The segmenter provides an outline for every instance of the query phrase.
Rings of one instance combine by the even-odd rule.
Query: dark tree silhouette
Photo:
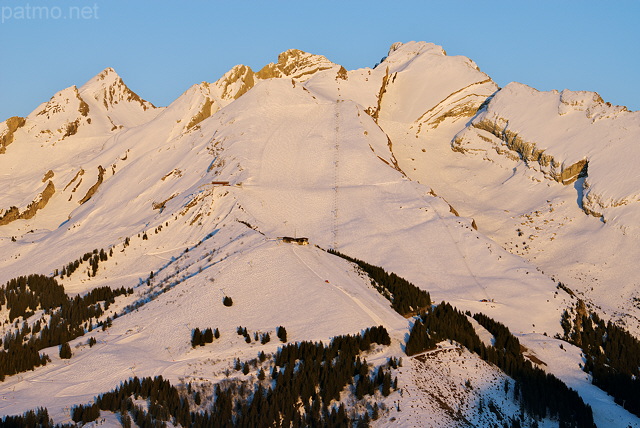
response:
[[[400,277],[394,273],[388,273],[381,267],[375,266],[358,259],[347,256],[334,250],[329,250],[328,252],[345,259],[359,266],[370,277],[373,287],[390,301],[393,309],[400,314],[406,316],[427,309],[431,306],[431,301],[429,293],[417,287],[410,282]]]
[[[68,342],[63,343],[65,344],[60,345],[59,353],[59,357],[62,359],[70,359],[72,356],[72,352],[70,346]]]
[[[278,326],[276,330],[277,335],[281,342],[286,343],[287,341],[287,332],[284,326]]]

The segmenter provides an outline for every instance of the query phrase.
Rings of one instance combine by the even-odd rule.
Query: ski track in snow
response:
[[[323,280],[327,283],[332,287],[340,291],[360,307],[364,312],[368,314],[375,324],[376,325],[384,325],[384,321],[373,312],[356,297],[350,293],[342,287],[326,279],[326,275],[324,278],[312,268],[309,265],[298,253],[293,247],[292,251],[301,262],[312,272],[321,280]]]

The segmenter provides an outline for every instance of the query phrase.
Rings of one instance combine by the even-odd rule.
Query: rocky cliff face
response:
[[[204,82],[189,89],[177,100],[168,107],[173,112],[174,120],[181,125],[177,133],[192,129],[201,122],[214,114],[222,108],[245,94],[262,80],[267,80],[277,78],[290,78],[296,81],[305,81],[317,73],[329,69],[339,70],[340,66],[332,63],[324,57],[307,53],[293,48],[278,55],[278,62],[266,65],[260,71],[256,72],[246,65],[236,65],[215,82],[211,83]]]
[[[55,193],[55,187],[52,181],[48,181],[47,185],[42,192],[37,195],[32,202],[31,201],[23,211],[19,207],[13,206],[5,210],[0,210],[0,226],[8,224],[16,220],[21,219],[27,220],[33,218],[40,209],[44,208]]]
[[[497,155],[515,162],[523,162],[528,167],[540,172],[547,178],[566,185],[574,183],[578,178],[585,177],[582,204],[585,212],[600,217],[605,221],[626,218],[619,225],[624,228],[635,228],[634,222],[640,219],[640,207],[637,203],[640,195],[640,179],[632,162],[621,161],[622,158],[640,158],[640,147],[634,141],[640,130],[640,112],[628,112],[624,107],[611,105],[603,101],[598,94],[591,92],[556,91],[542,92],[518,83],[511,83],[495,95],[463,131],[456,135],[452,143],[453,149],[468,154],[479,154],[492,159]]]
[[[17,130],[25,124],[25,118],[15,116],[8,119],[4,122],[0,124],[0,155],[6,151],[6,147],[13,142],[14,136],[15,131]]]
[[[513,161],[523,160],[530,167],[539,170],[549,178],[565,185],[571,184],[579,178],[587,176],[588,161],[584,159],[569,165],[557,160],[552,156],[546,153],[544,149],[540,149],[537,143],[524,140],[522,136],[508,129],[508,120],[498,117],[492,122],[486,119],[472,122],[471,126],[475,129],[487,132],[498,140],[488,140],[493,143],[493,150]],[[460,136],[455,138],[452,143],[452,149],[466,154],[473,150],[466,147],[464,137]]]
[[[277,63],[271,63],[262,68],[255,76],[259,79],[269,79],[274,78],[289,77],[296,80],[305,80],[317,72],[333,68],[339,69],[341,67],[333,63],[323,56],[310,54],[296,49],[291,49],[279,54]]]
[[[254,72],[250,67],[243,65],[238,65],[234,67],[215,83],[215,86],[219,88],[219,97],[225,100],[233,100],[238,98],[244,94],[255,85],[256,77]]]
[[[88,95],[96,101],[104,106],[105,110],[113,110],[118,103],[132,103],[138,106],[144,110],[156,108],[153,104],[141,98],[129,88],[125,84],[120,76],[116,73],[114,69],[109,67],[104,70],[84,85],[81,89],[84,95]]]
[[[412,42],[405,44],[395,44],[391,47],[388,57],[379,65],[387,70],[389,76],[383,83],[385,89],[381,91],[379,116],[382,120],[415,124],[417,133],[437,128],[446,118],[459,119],[472,117],[485,100],[497,90],[497,85],[468,58],[459,56],[447,56],[442,47],[430,43]]]

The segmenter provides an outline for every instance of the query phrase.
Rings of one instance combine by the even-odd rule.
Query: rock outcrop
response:
[[[510,83],[487,102],[467,127],[456,135],[452,142],[452,149],[468,154],[479,154],[496,162],[501,158],[517,162],[521,161],[528,167],[542,173],[546,178],[565,185],[571,184],[580,178],[586,177],[581,191],[582,197],[581,205],[585,213],[599,217],[604,221],[616,218],[622,228],[632,227],[640,221],[640,207],[637,203],[640,198],[640,179],[634,162],[621,162],[621,157],[636,159],[640,157],[640,148],[636,140],[640,130],[640,112],[631,112],[622,106],[614,106],[603,101],[597,93],[582,91],[555,91],[541,92],[520,83]]]
[[[323,56],[310,54],[296,49],[291,49],[279,54],[277,63],[271,63],[263,67],[260,71],[256,73],[256,78],[261,79],[288,77],[298,80],[304,80],[317,72],[333,68],[339,68],[339,66],[333,63]]]
[[[521,160],[530,166],[541,171],[547,177],[565,185],[571,184],[579,178],[587,176],[588,161],[584,159],[568,164],[562,161],[557,160],[552,156],[546,153],[544,149],[539,149],[539,143],[525,140],[522,136],[508,128],[508,120],[498,117],[494,122],[484,120],[473,122],[471,126],[475,129],[485,131],[497,138],[497,140],[484,140],[492,143],[495,151],[500,154],[505,154],[508,158],[516,161]],[[452,150],[464,153],[474,150],[466,147],[464,137],[458,136],[452,143]]]
[[[117,104],[124,102],[133,103],[138,105],[144,110],[157,108],[153,104],[143,99],[130,89],[123,81],[120,76],[116,73],[114,69],[109,67],[97,75],[83,86],[82,91],[86,93],[90,93],[94,99],[103,105],[106,110],[110,110]]]
[[[86,202],[95,194],[102,183],[104,178],[104,174],[106,171],[103,167],[99,165],[98,168],[98,175],[97,182],[93,185],[91,187],[87,192],[85,195],[79,202],[80,206]]]
[[[0,215],[0,226],[8,224],[19,219],[30,219],[34,217],[38,211],[45,207],[51,198],[55,193],[55,187],[52,181],[49,181],[44,190],[30,203],[28,205],[24,211],[20,211],[18,207],[13,206]]]
[[[26,118],[15,116],[8,119],[0,125],[0,154],[5,153],[7,146],[13,142],[14,138],[14,133],[25,124]]]

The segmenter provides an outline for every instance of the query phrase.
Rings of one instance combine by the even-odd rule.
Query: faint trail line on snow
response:
[[[103,152],[108,143],[113,139],[113,144],[109,145],[114,148],[117,144],[120,138],[121,133],[125,131],[121,131],[106,140],[102,145],[100,151]]]
[[[377,325],[384,325],[383,320],[379,317],[356,297],[352,295],[347,291],[343,288],[333,283],[328,283],[336,289],[340,291],[344,294],[360,307]],[[319,274],[304,261],[299,255],[294,247],[291,248],[295,256],[312,272],[322,281],[327,280]]]
[[[335,149],[334,168],[334,189],[333,212],[332,226],[333,238],[333,249],[337,251],[338,245],[337,231],[338,223],[338,186],[339,150],[339,132],[340,128],[339,121],[340,117],[339,106],[341,100],[337,99],[335,105],[335,130],[334,145]]]
[[[445,229],[451,240],[454,244],[456,250],[463,262],[465,267],[469,274],[473,279],[476,284],[483,292],[486,297],[489,301],[493,301],[489,295],[487,289],[479,281],[476,276],[471,269],[465,256],[460,249],[458,243],[454,238],[450,230],[448,225],[444,219],[440,214],[436,208],[420,194],[416,191],[416,192],[420,198],[432,208],[440,220],[439,224]]]

